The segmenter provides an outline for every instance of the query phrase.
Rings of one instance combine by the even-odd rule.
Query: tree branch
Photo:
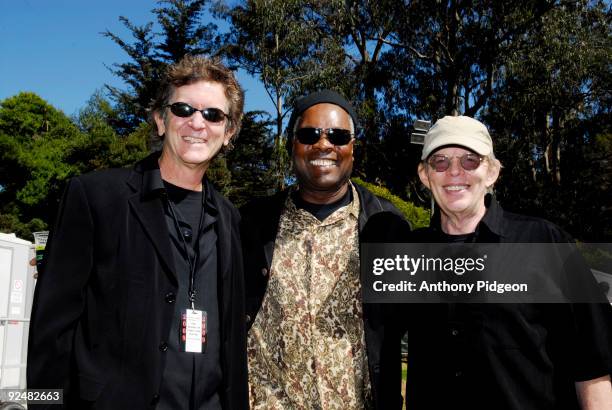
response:
[[[379,36],[378,38],[372,38],[372,40],[375,40],[381,42],[379,43],[390,45],[388,46],[406,49],[410,51],[418,57],[422,59],[431,60],[432,60],[432,57],[424,54],[418,51],[418,50],[411,46],[404,44],[390,41],[386,39]]]

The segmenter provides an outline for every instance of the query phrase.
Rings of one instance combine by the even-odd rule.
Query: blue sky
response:
[[[118,16],[124,16],[138,26],[154,20],[154,16],[150,11],[157,3],[153,0],[0,0],[0,101],[23,91],[33,92],[70,116],[83,107],[94,92],[107,84],[122,88],[126,87],[105,67],[128,60],[126,54],[113,42],[100,34],[108,29],[125,40],[131,39],[130,34],[118,20]],[[240,71],[238,77],[246,92],[246,109],[273,112],[273,106],[259,81]]]

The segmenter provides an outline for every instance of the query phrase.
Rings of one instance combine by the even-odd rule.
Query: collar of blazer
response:
[[[164,218],[164,198],[165,190],[159,169],[158,160],[161,152],[155,152],[136,164],[130,177],[127,182],[134,193],[129,199],[130,206],[154,245],[166,270],[174,283],[178,284],[174,271],[175,267],[168,228]],[[232,213],[233,206],[215,190],[211,183],[205,178],[203,182],[207,197],[206,201],[211,203],[218,213],[216,227],[218,240],[217,247],[219,266],[218,272],[224,283],[223,288],[232,281],[226,281],[232,271],[232,257],[233,236],[237,231],[238,218]]]

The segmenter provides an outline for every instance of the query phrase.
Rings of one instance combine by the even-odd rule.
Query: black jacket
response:
[[[164,194],[158,189],[160,181],[157,152],[136,164],[133,169],[114,169],[87,174],[72,179],[67,187],[45,255],[45,265],[40,274],[36,288],[30,326],[27,375],[29,389],[64,389],[66,407],[83,408],[92,405],[97,409],[146,408],[156,404],[164,370],[166,343],[173,315],[177,281],[168,230],[164,215]],[[218,238],[218,289],[221,330],[221,362],[223,381],[220,395],[224,409],[248,408],[246,362],[246,334],[244,326],[244,289],[239,231],[239,213],[229,202],[208,185],[219,214],[216,226]]]
[[[250,329],[261,306],[267,286],[273,251],[280,218],[288,193],[285,191],[272,196],[253,201],[241,209],[242,219],[241,233],[243,240],[243,252],[245,264],[245,280],[247,292],[247,325]],[[391,310],[387,306],[375,304],[364,304],[363,309],[366,346],[373,397],[377,409],[385,409],[402,408],[401,387],[401,377],[400,343],[401,335],[395,325],[396,321]],[[366,189],[355,184],[361,206],[359,220],[360,244],[371,241],[383,242],[390,231],[406,231],[411,228],[395,207],[388,201],[374,195]],[[368,223],[373,217],[377,223]]]

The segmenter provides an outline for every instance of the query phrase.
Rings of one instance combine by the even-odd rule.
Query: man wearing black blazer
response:
[[[247,409],[246,345],[242,260],[238,225],[240,217],[235,208],[208,183],[205,174],[210,162],[222,148],[228,147],[239,130],[244,100],[243,93],[232,72],[215,60],[188,56],[169,68],[151,108],[151,123],[155,132],[163,141],[162,151],[149,156],[130,169],[115,169],[90,173],[72,179],[65,192],[37,284],[30,326],[27,375],[29,389],[64,389],[64,407],[107,409],[132,408]]]

